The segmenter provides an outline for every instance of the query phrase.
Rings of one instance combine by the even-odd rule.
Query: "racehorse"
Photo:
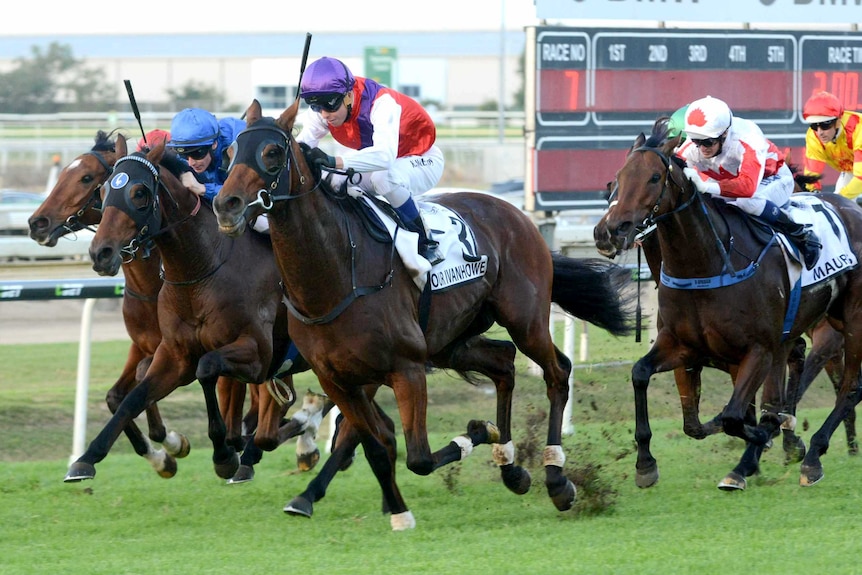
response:
[[[481,341],[476,338],[495,322],[506,329],[515,345],[543,369],[550,405],[549,425],[544,458],[548,494],[559,511],[570,509],[575,497],[574,485],[563,474],[564,456],[561,445],[563,410],[567,400],[570,362],[554,345],[549,332],[550,302],[558,302],[566,311],[620,335],[630,331],[630,322],[619,279],[629,273],[601,260],[585,262],[552,255],[535,225],[520,210],[501,200],[481,194],[460,193],[434,199],[460,216],[475,240],[476,255],[487,256],[483,277],[451,289],[420,298],[421,292],[391,243],[361,232],[365,225],[357,203],[341,190],[334,190],[310,165],[291,133],[299,105],[298,98],[277,120],[262,117],[260,104],[255,100],[246,112],[248,128],[237,137],[230,174],[213,203],[222,232],[234,237],[243,235],[249,220],[268,210],[272,243],[281,272],[286,303],[290,306],[290,333],[302,355],[309,361],[327,395],[333,400],[360,437],[366,456],[380,485],[393,530],[415,527],[415,521],[397,487],[394,474],[396,450],[393,434],[369,400],[364,386],[388,385],[394,390],[407,446],[407,468],[420,475],[428,475],[443,462],[430,450],[426,425],[427,396],[425,367],[428,360],[446,367]],[[512,439],[501,430],[500,444],[494,445],[495,458],[500,464],[513,462]]]
[[[780,417],[771,407],[756,426],[746,422],[746,413],[761,383],[781,397],[784,368],[790,352],[802,332],[825,317],[844,334],[846,355],[841,390],[834,411],[814,437],[802,463],[800,483],[808,486],[822,478],[821,454],[825,453],[830,435],[857,398],[856,385],[862,353],[862,335],[846,328],[861,320],[862,272],[858,266],[804,289],[795,316],[785,335],[783,328],[792,287],[785,266],[785,254],[772,239],[762,243],[748,226],[748,218],[720,202],[706,201],[681,171],[685,164],[673,154],[680,138],[668,139],[665,130],[656,126],[648,140],[642,133],[636,140],[615,180],[615,207],[606,221],[612,243],[619,249],[629,248],[639,230],[654,223],[661,253],[662,277],[698,281],[711,287],[716,276],[724,285],[710,289],[677,289],[682,284],[662,281],[657,292],[662,325],[650,352],[636,363],[631,373],[635,395],[638,486],[651,486],[658,478],[657,464],[649,449],[651,435],[646,406],[646,391],[652,374],[703,363],[705,357],[738,367],[731,399],[720,416],[724,433],[744,439],[756,448],[748,450],[738,465],[718,486],[730,490],[756,471],[760,453],[780,424]],[[852,202],[838,196],[824,195],[821,200],[843,221],[854,255],[862,252],[862,211]]]
[[[255,302],[249,304],[250,310],[231,302],[214,299],[207,304],[238,310],[238,316],[252,317],[262,327],[248,335],[251,344],[260,346],[260,357],[240,348],[249,357],[237,359],[250,365],[246,371],[217,373],[204,386],[208,410],[218,409],[215,391],[217,378],[223,374],[236,381],[260,381],[260,373],[266,373],[273,355],[272,331],[273,323],[279,320],[282,332],[287,334],[284,313],[278,314],[277,275],[274,264],[267,266],[266,254],[272,255],[265,238],[254,238],[219,246],[219,236],[210,215],[211,243],[197,244],[201,248],[189,265],[166,261],[165,247],[178,251],[174,246],[180,243],[191,244],[193,238],[208,239],[204,233],[193,234],[206,226],[195,226],[194,214],[182,214],[179,197],[191,202],[194,196],[167,170],[157,170],[158,176],[151,176],[162,185],[152,187],[151,195],[145,200],[150,202],[144,211],[127,213],[122,191],[115,191],[105,203],[101,222],[91,245],[95,271],[107,275],[116,274],[123,262],[129,260],[138,248],[145,249],[154,242],[162,258],[164,284],[159,294],[158,313],[161,337],[151,357],[145,359],[138,368],[138,374],[151,373],[148,369],[158,355],[162,371],[159,376],[139,377],[139,385],[126,395],[110,422],[81,458],[70,467],[67,482],[90,478],[95,474],[94,463],[104,458],[118,431],[144,408],[179,386],[190,383],[206,337],[229,337],[215,332],[219,326],[211,326],[206,318],[189,317],[189,309],[182,307],[192,295],[209,287],[210,291],[217,289],[219,281],[225,281],[223,272],[232,269],[219,259],[234,256],[233,262],[249,256],[261,272],[256,274],[240,268],[233,273],[246,273],[249,281],[268,284],[275,295],[258,309]],[[219,412],[217,419],[210,413],[210,433],[215,449],[214,460],[218,474],[227,479],[237,470],[238,462],[234,445],[227,446],[225,425]],[[270,395],[260,394],[260,415],[255,441],[265,449],[274,449],[278,439],[278,425],[288,406],[269,407]],[[156,168],[141,155],[126,156],[126,140],[120,134],[116,141],[117,154],[127,165],[145,169],[144,176]],[[172,329],[195,324],[196,329],[185,328],[184,337],[164,333],[165,318],[180,323],[171,325]],[[114,177],[126,180],[131,176],[115,166]],[[284,354],[287,343],[279,342],[276,351],[279,360]],[[165,190],[165,210],[157,198],[158,190]],[[186,194],[167,191],[170,184]],[[226,330],[235,333],[246,326],[240,325]],[[157,152],[160,160],[165,147],[160,146]],[[242,402],[232,412],[240,413]],[[205,313],[205,308],[190,312]],[[215,247],[214,251],[200,246]],[[173,364],[165,368],[164,361]],[[205,271],[207,264],[213,268]]]
[[[116,154],[115,143],[107,132],[97,131],[93,148],[76,158],[61,171],[51,192],[28,220],[31,239],[44,246],[55,247],[60,237],[87,229],[99,223],[102,215],[100,189],[112,172]],[[149,259],[136,258],[123,263],[125,282],[122,311],[127,332],[132,341],[121,375],[107,393],[106,403],[113,414],[123,399],[136,384],[135,370],[140,361],[153,353],[161,337],[157,322],[156,301],[162,282],[158,274],[160,263],[159,254],[155,251]],[[190,446],[186,437],[174,431],[167,432],[155,403],[146,409],[150,440],[163,444],[164,450],[156,450],[140,430],[134,421],[130,421],[124,430],[137,454],[146,458],[161,477],[172,477],[178,468],[174,457],[185,457],[189,452]]]
[[[62,170],[51,192],[29,219],[30,237],[41,245],[54,247],[60,237],[100,224],[102,216],[101,186],[113,172],[113,165],[117,157],[115,141],[109,133],[98,130],[93,148],[77,157]],[[131,257],[125,257],[122,264],[125,281],[123,308],[124,323],[132,342],[121,376],[108,392],[105,400],[113,414],[131,388],[137,384],[136,367],[141,360],[152,355],[161,339],[157,309],[158,293],[163,283],[159,273],[161,262],[158,249],[153,248]],[[313,436],[314,429],[293,426],[280,430],[277,426],[289,405],[280,405],[266,396],[260,403],[256,386],[252,386],[250,407],[246,417],[242,416],[245,388],[230,378],[220,378],[218,388],[222,413],[227,425],[227,441],[238,450],[243,449],[243,464],[232,482],[247,480],[253,476],[253,464],[260,460],[261,453],[255,441],[269,449],[300,432]],[[171,478],[177,471],[176,457],[185,457],[189,452],[190,446],[187,438],[173,431],[167,432],[155,403],[146,408],[150,439],[163,445],[164,450],[155,450],[132,420],[125,430],[137,454],[146,458],[162,477]],[[302,469],[310,469],[319,457],[318,449],[306,445],[297,451],[298,463]],[[254,433],[254,440],[244,441],[243,428],[246,434]],[[259,420],[265,423],[258,428]]]

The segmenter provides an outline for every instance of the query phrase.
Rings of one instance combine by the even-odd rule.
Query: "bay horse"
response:
[[[61,237],[86,229],[90,230],[102,220],[100,188],[113,171],[113,164],[117,157],[115,143],[110,134],[100,130],[91,149],[75,158],[59,173],[58,178],[50,193],[29,218],[30,237],[40,245],[53,248]],[[137,258],[122,263],[125,280],[122,308],[125,327],[132,341],[120,376],[106,394],[106,402],[111,412],[115,412],[123,399],[136,384],[135,370],[140,360],[152,355],[161,338],[157,320],[156,305],[158,293],[162,283],[159,277],[160,259],[155,251],[149,259]],[[188,438],[174,431],[167,432],[156,403],[146,408],[149,440],[142,433],[134,421],[130,421],[124,430],[136,453],[148,460],[161,477],[173,477],[177,470],[176,457],[185,457],[190,449]],[[163,444],[163,450],[156,450],[148,440]]]
[[[52,190],[28,220],[31,239],[44,246],[53,247],[61,237],[86,229],[91,230],[102,221],[101,187],[113,172],[113,164],[118,157],[113,134],[98,130],[92,148],[74,159],[61,171]],[[131,342],[126,362],[119,378],[107,393],[106,401],[111,413],[115,412],[122,400],[137,383],[136,368],[141,360],[152,355],[161,339],[157,309],[158,293],[163,283],[160,273],[161,261],[158,249],[154,247],[124,258],[121,266],[125,280],[122,310],[125,326]],[[265,397],[262,403],[263,416],[259,417],[261,406],[256,385],[251,388],[251,400],[248,412],[243,418],[245,387],[230,378],[219,378],[218,389],[222,413],[227,425],[227,441],[237,449],[243,451],[243,465],[232,483],[253,477],[253,464],[260,460],[261,453],[254,441],[271,448],[300,432],[313,434],[315,430],[297,429],[296,424],[285,430],[277,427],[287,407]],[[177,470],[176,457],[185,457],[190,449],[188,438],[174,431],[166,431],[156,403],[146,407],[149,440],[163,444],[163,450],[156,450],[132,420],[124,430],[137,454],[147,459],[161,477],[172,478]],[[296,452],[300,469],[310,469],[319,457],[319,450],[306,446]],[[244,440],[244,434],[254,433],[254,440]]]
[[[654,224],[661,255],[662,273],[671,278],[708,280],[736,270],[755,270],[747,279],[712,289],[677,289],[660,282],[658,300],[661,327],[651,350],[633,366],[632,381],[635,393],[638,486],[650,486],[659,478],[657,464],[649,449],[651,434],[645,397],[651,375],[681,367],[698,366],[707,358],[738,367],[731,399],[721,414],[722,430],[758,448],[748,450],[737,466],[718,486],[730,490],[756,471],[761,451],[780,426],[780,415],[769,408],[755,427],[745,417],[759,387],[764,384],[781,396],[785,364],[798,336],[825,317],[844,334],[845,360],[841,389],[834,411],[814,437],[801,465],[800,485],[812,485],[823,477],[820,457],[826,450],[831,433],[858,399],[857,385],[862,354],[862,334],[844,328],[862,322],[862,271],[858,266],[803,290],[795,318],[786,336],[783,327],[791,291],[783,252],[775,242],[764,246],[749,229],[746,216],[718,201],[709,201],[696,191],[683,172],[684,162],[673,154],[680,138],[668,139],[663,128],[655,127],[649,138],[639,135],[615,179],[616,205],[606,221],[611,243],[622,250],[630,247],[638,231]],[[835,195],[824,195],[820,197],[844,223],[854,255],[862,253],[862,212],[855,203]]]
[[[250,220],[268,210],[272,243],[281,273],[285,298],[291,311],[290,332],[301,354],[309,361],[323,388],[358,434],[370,465],[380,485],[394,531],[415,527],[415,520],[395,483],[395,437],[371,403],[365,386],[387,385],[394,390],[407,446],[407,468],[426,476],[442,463],[429,447],[426,423],[426,361],[445,367],[483,341],[476,338],[496,323],[507,330],[514,344],[543,369],[550,405],[547,444],[544,453],[547,493],[561,512],[572,507],[576,488],[563,473],[564,455],[561,445],[563,411],[568,397],[569,359],[554,346],[549,331],[550,303],[555,300],[566,311],[617,334],[630,332],[630,318],[620,279],[629,274],[617,266],[596,260],[587,262],[552,255],[532,220],[509,203],[484,194],[453,193],[434,200],[459,214],[475,234],[477,253],[487,255],[487,267],[482,278],[430,296],[430,312],[420,300],[420,292],[391,243],[381,242],[362,232],[362,217],[348,195],[333,189],[310,165],[291,133],[299,106],[298,99],[276,119],[262,117],[260,104],[256,99],[246,111],[247,129],[237,137],[230,174],[213,203],[222,232],[233,237],[242,236]],[[493,453],[498,464],[513,462],[512,438],[502,430]]]
[[[176,203],[181,195],[175,191],[167,194],[165,215],[159,210],[161,203],[151,194],[148,199],[150,211],[142,212],[129,211],[121,198],[105,202],[100,224],[90,248],[95,270],[102,275],[115,275],[124,262],[137,261],[129,257],[139,248],[154,243],[160,255],[163,274],[159,300],[150,310],[157,319],[160,337],[152,354],[138,364],[137,373],[139,384],[122,399],[110,422],[81,458],[71,466],[66,481],[75,481],[91,478],[95,475],[94,463],[104,458],[118,431],[141,411],[177,387],[189,383],[189,370],[194,380],[194,367],[188,368],[187,362],[196,363],[196,358],[187,358],[163,369],[164,378],[156,382],[143,377],[161,349],[161,362],[171,362],[184,353],[201,355],[200,343],[195,347],[195,338],[210,335],[204,328],[206,320],[199,321],[165,309],[167,300],[170,306],[181,307],[192,294],[221,279],[219,257],[228,257],[229,245],[221,255],[201,249],[194,262],[183,269],[175,263],[171,266],[164,256],[166,246],[172,247],[192,237],[179,234],[170,223],[163,228],[158,227],[164,215],[166,222],[186,223],[183,217],[176,216],[181,207]],[[208,410],[215,409],[219,416],[215,419],[210,412],[210,434],[215,446],[214,461],[218,475],[229,480],[238,469],[237,444],[229,444],[216,397],[216,382],[244,392],[243,382],[249,381],[247,372],[216,374],[204,387]],[[265,392],[252,407],[256,416],[253,425],[247,417],[245,426],[258,426],[254,441],[265,449],[274,449],[278,444],[279,424],[289,405],[280,406]],[[251,370],[266,372],[272,356],[272,325],[278,319],[282,326],[281,331],[286,334],[284,312],[277,314],[278,302],[276,296],[271,298],[269,308],[258,309],[253,302],[245,314],[259,320],[258,313],[266,319],[261,329],[269,328],[270,333],[260,340],[262,361],[255,356],[240,360],[252,364]],[[261,258],[259,269],[271,272],[261,282],[268,281],[271,289],[277,292],[278,280],[274,264],[267,266],[266,254],[271,255],[266,238],[252,238],[242,242],[236,257]],[[191,331],[191,339],[174,338],[166,342],[164,327],[166,317],[182,326],[190,324],[197,325],[203,335]],[[126,139],[119,134],[116,144],[118,158],[146,169],[145,176],[155,164],[145,164],[128,158],[143,158],[143,154],[126,156]],[[185,196],[194,196],[168,170],[160,170],[158,177],[152,176],[167,189],[167,182],[185,192]],[[186,277],[213,263],[212,276],[174,281],[172,277]],[[241,415],[242,400],[237,405],[224,401],[227,412]],[[287,344],[282,341],[276,351],[279,358],[283,357]],[[185,232],[199,228],[193,222],[184,226],[177,224]],[[129,175],[115,167],[112,174],[128,179]],[[154,152],[160,160],[164,157],[164,145]],[[229,390],[222,397],[237,399]],[[220,239],[211,221],[214,240]],[[227,307],[241,308],[236,304],[221,303]],[[242,269],[251,280],[256,275]],[[202,245],[218,247],[218,242]],[[157,193],[161,186],[155,186],[152,193]],[[111,198],[123,195],[118,191]],[[136,223],[145,229],[136,230]],[[217,299],[209,305],[219,304]]]

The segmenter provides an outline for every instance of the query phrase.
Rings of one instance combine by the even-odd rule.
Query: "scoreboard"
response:
[[[624,161],[625,155],[639,133],[648,132],[657,116],[668,115],[689,102],[710,95],[727,101],[735,115],[755,121],[778,147],[791,149],[794,163],[803,164],[806,125],[801,118],[802,105],[812,93],[826,89],[840,98],[848,110],[862,110],[860,83],[862,72],[862,33],[808,33],[801,31],[739,31],[535,27],[527,29],[527,63],[528,77],[526,87],[527,195],[535,210],[552,211],[583,208],[606,208],[602,193]],[[833,185],[837,174],[827,172],[824,184]]]

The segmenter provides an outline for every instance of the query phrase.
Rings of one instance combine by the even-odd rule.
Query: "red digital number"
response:
[[[812,95],[820,91],[826,91],[831,93],[843,102],[845,109],[852,110],[856,110],[862,107],[862,102],[859,101],[859,72],[831,72],[813,71],[814,83],[810,94]]]
[[[578,70],[566,70],[565,75],[569,80],[570,87],[569,102],[569,109],[572,111],[578,111],[579,89],[579,84],[580,74]]]

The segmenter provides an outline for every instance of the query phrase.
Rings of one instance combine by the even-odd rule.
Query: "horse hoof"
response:
[[[823,470],[821,465],[812,466],[810,465],[802,465],[801,468],[800,480],[799,482],[801,487],[806,487],[814,485],[824,478]]]
[[[214,462],[214,469],[218,477],[226,480],[233,477],[236,473],[239,467],[240,463],[239,455],[234,451],[232,451],[232,455],[226,461],[220,462]]]
[[[64,482],[77,482],[94,478],[96,473],[95,467],[91,464],[83,462],[77,461],[70,466],[64,479]]]
[[[300,516],[310,518],[312,517],[313,509],[313,503],[300,496],[297,496],[284,507],[283,511],[289,515]]]
[[[790,444],[784,446],[785,454],[785,465],[794,464],[800,462],[804,459],[806,452],[806,447],[804,442],[801,438],[794,444],[796,445]]]
[[[717,487],[722,490],[727,491],[740,491],[746,489],[747,482],[745,478],[736,472],[731,472],[720,481]]]
[[[415,528],[416,522],[412,512],[406,511],[398,514],[393,514],[390,518],[390,523],[393,531],[402,531]]]
[[[165,451],[170,455],[176,458],[184,458],[188,456],[190,452],[190,443],[187,437],[172,431],[168,435],[162,445]]]
[[[176,461],[173,457],[166,455],[165,459],[164,457],[162,468],[157,470],[158,475],[163,478],[168,479],[173,478],[176,474],[178,469]]]
[[[571,509],[576,498],[576,489],[573,483],[566,478],[564,484],[560,487],[552,490],[550,486],[548,491],[553,503],[558,510],[562,512]]]
[[[245,465],[240,465],[235,475],[231,478],[227,480],[227,484],[236,484],[248,482],[253,480],[254,476],[254,471],[253,467]]]
[[[509,490],[518,495],[524,495],[530,490],[532,480],[528,471],[522,467],[511,464],[507,464],[500,467],[501,475],[504,484]]]
[[[316,466],[320,459],[320,451],[316,448],[314,451],[307,453],[297,455],[297,466],[301,472],[309,471]]]
[[[646,472],[637,471],[635,477],[636,486],[640,488],[647,488],[651,487],[657,483],[659,479],[659,473],[657,467],[651,470]]]
[[[478,420],[472,420],[468,423],[467,430],[467,435],[474,441],[474,445],[498,443],[500,438],[499,428],[492,421]]]

